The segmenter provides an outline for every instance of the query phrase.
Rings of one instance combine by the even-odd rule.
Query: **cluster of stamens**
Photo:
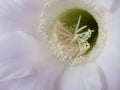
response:
[[[90,29],[87,30],[87,25],[83,26],[79,28],[81,19],[81,17],[80,15],[77,23],[73,31],[73,28],[66,28],[64,24],[58,20],[56,20],[56,22],[54,26],[53,38],[52,41],[53,39],[52,43],[53,41],[52,46],[53,54],[57,56],[60,60],[68,64],[73,64],[76,60],[80,60],[81,58],[90,47],[90,45],[87,41],[91,36],[92,32],[94,32],[94,30],[90,30]],[[86,29],[87,31],[82,31]]]

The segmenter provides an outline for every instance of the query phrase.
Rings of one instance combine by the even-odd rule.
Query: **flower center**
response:
[[[68,10],[66,13],[61,14],[61,16],[56,19],[53,28],[52,40],[53,44],[52,45],[53,53],[56,56],[62,61],[68,64],[72,64],[81,58],[87,53],[91,50],[94,45],[96,37],[96,33],[98,29],[98,27],[95,20],[94,19],[90,14],[85,11],[80,10],[76,9],[74,9],[71,11]]]

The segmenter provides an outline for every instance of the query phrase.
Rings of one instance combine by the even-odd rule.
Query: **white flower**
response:
[[[120,15],[119,11],[111,15],[111,14],[107,13],[107,15],[109,35],[106,46],[105,47],[101,55],[96,61],[78,65],[70,66],[68,66],[60,61],[58,61],[56,57],[52,55],[50,51],[49,50],[48,44],[39,34],[39,28],[40,20],[41,8],[44,2],[45,1],[39,0],[5,0],[1,0],[0,3],[0,58],[0,90],[118,90],[120,89],[119,84],[120,80],[119,79],[120,70],[119,69],[119,49],[120,44],[119,41],[119,25],[120,21],[118,20],[118,16]]]

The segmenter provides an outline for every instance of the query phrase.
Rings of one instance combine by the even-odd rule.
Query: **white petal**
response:
[[[120,81],[120,77],[119,79],[120,73],[120,43],[119,41],[120,37],[119,32],[120,34],[120,20],[118,19],[120,15],[120,8],[119,11],[113,14],[107,14],[108,22],[109,31],[108,35],[108,39],[105,47],[102,54],[98,60],[97,63],[103,71],[106,77],[106,81],[108,84],[108,90],[119,90],[120,88],[120,84],[119,86]]]
[[[21,79],[15,80],[5,81],[1,83],[0,81],[0,90],[39,90],[41,89],[36,89],[40,86],[36,87],[36,83],[38,82],[37,78],[36,78],[32,76],[28,76],[28,77]]]
[[[7,33],[3,35],[1,35],[0,42],[0,82],[6,80],[8,80],[20,78],[24,77],[32,73],[30,69],[31,69],[31,62],[35,60],[34,59],[38,58],[36,56],[35,42],[33,38],[29,36],[22,32],[18,31],[16,32]]]
[[[43,4],[43,0],[42,1],[40,0],[34,0],[36,1],[28,0],[11,0],[13,1],[5,0],[1,0],[0,3],[0,32],[9,32],[10,30],[14,31],[13,30],[17,31],[15,30],[23,30],[29,33],[36,34],[37,31],[39,26],[40,18],[41,9]]]
[[[52,55],[51,54],[49,51],[49,50],[46,44],[41,40],[40,44],[39,45],[39,51],[40,51],[39,53],[40,57],[39,57],[40,59],[36,61],[34,61],[35,65],[34,63],[34,71],[35,69],[37,73],[38,72],[39,81],[36,86],[37,87],[41,90],[59,90],[55,88],[58,88],[59,84],[59,77],[61,77],[61,74],[64,73],[65,69],[66,71],[67,66],[64,64],[56,60],[56,59],[57,58]]]
[[[31,0],[16,0],[14,1],[19,1],[24,4],[30,7],[36,8],[40,9],[38,8],[41,8],[43,2],[44,4],[45,0],[33,0],[35,1]]]
[[[82,65],[83,66],[70,67],[67,69],[63,75],[61,82],[61,86],[59,90],[100,90],[102,89],[102,85],[99,74],[97,67],[94,63],[88,63],[90,64]]]
[[[110,9],[112,4],[114,0],[100,0],[102,1],[98,0],[94,0],[97,2],[97,6],[98,5],[102,8],[107,11],[109,11],[109,9]]]
[[[40,44],[36,45],[36,41],[30,36],[25,34],[25,33],[19,31],[19,32],[8,33],[4,35],[1,36],[0,43],[0,65],[1,69],[0,67],[0,89],[3,88],[5,89],[3,90],[26,90],[27,87],[27,90],[38,90],[42,88],[44,90],[52,90],[56,88],[56,84],[57,80],[64,71],[66,67],[65,66],[64,64],[57,61],[56,58],[55,58],[49,54],[45,44],[41,41]],[[21,80],[25,78],[26,77],[31,76],[29,75],[33,75],[33,80],[29,81],[24,84],[21,84]],[[14,83],[14,80],[18,80],[17,82],[15,81]],[[22,83],[25,81],[23,80],[22,82]],[[39,49],[38,47],[39,45]],[[9,87],[6,87],[7,86]],[[36,89],[33,89],[34,88]]]

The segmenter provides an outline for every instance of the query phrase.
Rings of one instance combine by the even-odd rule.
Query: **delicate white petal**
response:
[[[0,65],[0,82],[1,84],[0,89],[3,88],[5,89],[3,90],[26,90],[26,88],[28,88],[27,90],[38,90],[42,88],[44,90],[52,90],[55,88],[56,88],[56,83],[59,76],[63,73],[65,69],[65,65],[55,60],[55,58],[49,54],[45,44],[41,42],[36,44],[36,43],[32,37],[27,35],[24,33],[19,31],[19,32],[8,33],[4,35],[1,35],[0,44]],[[30,82],[26,82],[26,84],[21,84],[21,80],[26,77],[30,75],[32,74],[34,79]],[[17,82],[11,81],[13,80],[18,80]],[[37,79],[34,78],[36,77]],[[24,82],[23,80],[22,83]],[[39,45],[39,49],[38,47]],[[20,82],[19,80],[20,78]],[[39,50],[36,50],[37,49]],[[7,86],[9,87],[6,87]],[[36,89],[33,89],[34,88]]]
[[[67,66],[64,64],[56,60],[57,59],[53,56],[51,54],[49,51],[48,47],[46,46],[48,45],[42,42],[44,41],[40,40],[41,41],[39,46],[40,50],[39,54],[40,56],[40,60],[34,61],[35,65],[34,63],[34,71],[35,69],[37,73],[38,71],[39,82],[38,82],[36,87],[39,87],[40,85],[40,90],[58,90],[59,82],[59,77],[61,77],[61,74],[64,73],[65,69],[66,71]],[[36,90],[35,88],[34,90]]]
[[[113,13],[118,10],[119,10],[120,1],[118,0],[113,0],[113,2],[111,6],[109,11]]]
[[[0,82],[5,80],[9,80],[13,79],[20,78],[24,77],[32,73],[30,70],[31,68],[31,62],[38,57],[34,57],[36,56],[35,47],[35,42],[32,37],[29,36],[22,32],[18,31],[16,32],[7,33],[5,34],[0,36]]]
[[[97,63],[100,67],[104,73],[106,77],[106,81],[108,84],[108,90],[119,90],[120,88],[120,84],[119,86],[120,81],[120,77],[119,79],[120,73],[120,42],[119,42],[120,37],[119,33],[120,35],[120,20],[118,19],[120,15],[120,8],[116,13],[112,14],[109,14],[108,12],[107,16],[109,31],[108,35],[108,39],[105,47],[102,54],[98,60]]]
[[[61,79],[62,79],[61,82],[61,86],[59,90],[101,90],[102,86],[102,85],[99,74],[97,67],[94,63],[90,63],[88,64],[74,67],[70,67],[66,70]]]
[[[96,5],[100,5],[98,6],[104,9],[104,10],[109,11],[109,9],[110,9],[112,4],[114,0],[100,0],[102,1],[98,0],[93,0],[98,4]]]
[[[8,32],[12,30],[12,31],[16,30],[14,31],[19,30],[23,30],[27,32],[28,33],[36,34],[37,31],[39,26],[40,18],[41,8],[43,4],[44,1],[42,0],[43,1],[39,0],[35,0],[34,2],[31,0],[11,0],[13,1],[7,0],[1,0],[0,3],[0,33],[4,32]],[[35,4],[39,4],[37,6],[36,8],[35,6],[37,5]],[[37,8],[38,6],[40,7],[38,8]],[[34,3],[35,5],[33,5]]]
[[[43,8],[40,6],[44,5],[42,3],[46,1],[44,0],[33,0],[35,1],[31,0],[16,0],[14,1],[18,1],[30,7],[38,9]]]
[[[95,0],[99,6],[105,10],[106,12],[113,13],[117,11],[118,9],[119,11],[120,0]]]
[[[29,76],[21,79],[18,79],[18,80],[10,80],[10,81],[5,81],[1,83],[0,81],[0,90],[40,90],[40,89],[36,89],[35,85],[36,86],[36,84],[38,80],[37,80],[38,79],[32,76]],[[39,87],[39,86],[38,86]],[[34,89],[35,88],[35,89]]]

